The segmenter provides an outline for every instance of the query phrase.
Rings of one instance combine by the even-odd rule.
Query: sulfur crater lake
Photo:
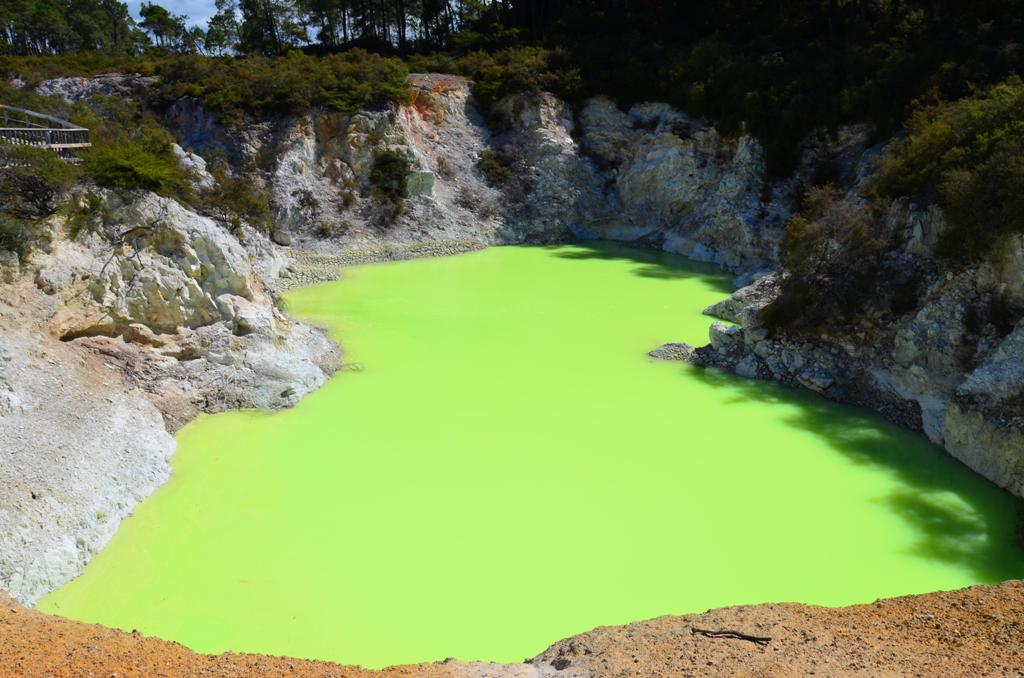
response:
[[[918,436],[867,413],[780,387],[648,358],[645,352],[669,340],[705,344],[710,320],[700,310],[730,293],[727,276],[676,257],[607,245],[496,248],[454,257],[352,267],[341,280],[288,293],[290,313],[328,326],[359,370],[346,370],[291,410],[275,413],[240,412],[201,417],[179,432],[172,480],[142,504],[80,577],[40,602],[44,611],[175,640],[201,652],[250,651],[372,666],[458,658],[516,662],[567,636],[605,625],[732,604],[783,601],[840,605],[1024,576],[1024,555],[1015,545],[1016,501]]]

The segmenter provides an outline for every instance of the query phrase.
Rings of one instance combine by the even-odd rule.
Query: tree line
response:
[[[303,71],[280,60],[229,64],[224,59],[199,60],[190,55],[245,55],[273,57],[302,51],[309,57],[359,55],[327,63],[328,80],[342,82],[344,72],[387,73],[370,79],[393,89],[394,63],[369,60],[364,55],[401,56],[409,69],[460,73],[474,79],[476,100],[484,106],[513,91],[544,88],[575,102],[596,94],[609,95],[624,107],[639,101],[665,101],[691,114],[715,120],[723,134],[753,133],[763,140],[771,167],[783,173],[792,168],[798,143],[811,131],[853,121],[874,123],[879,138],[902,126],[916,103],[960,98],[1024,71],[1024,0],[557,0],[216,0],[216,14],[201,28],[155,2],[144,2],[137,21],[120,0],[0,0],[0,55],[84,55],[33,66],[54,74],[75,61],[78,74],[111,67],[108,55],[128,55],[129,67],[144,70],[135,55],[145,54],[168,83],[205,92],[209,105],[231,112],[252,97],[231,87],[232,78],[242,78],[248,90],[264,92],[256,101],[302,103],[326,98],[314,92],[316,82],[289,82]],[[8,71],[24,74],[31,66],[11,62]]]
[[[175,14],[156,2],[143,2],[138,21],[131,16],[125,3],[115,0],[0,0],[0,53],[11,55],[54,55],[84,52],[139,54],[154,48],[167,52],[212,55],[231,53],[277,55],[296,48],[325,52],[352,46],[404,53],[414,50],[446,48],[461,29],[488,18],[493,22],[508,12],[508,2],[477,0],[216,0],[216,11],[204,27],[193,24],[187,16]]]
[[[382,53],[503,47],[513,43],[575,43],[583,36],[617,36],[640,33],[648,44],[658,41],[676,45],[716,35],[731,40],[774,41],[779,51],[795,47],[800,39],[856,40],[871,33],[908,34],[926,32],[935,22],[1020,20],[1021,0],[974,0],[970,3],[939,0],[216,0],[216,12],[204,28],[154,2],[143,2],[138,22],[120,0],[0,0],[0,52],[13,55],[45,55],[92,51],[137,54],[153,47],[167,52],[215,55],[228,53],[276,55],[297,48],[324,53],[355,45]]]

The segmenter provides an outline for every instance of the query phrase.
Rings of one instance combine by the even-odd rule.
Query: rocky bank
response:
[[[784,269],[759,277],[704,313],[722,319],[710,325],[709,344],[698,349],[674,344],[651,353],[656,356],[687,360],[700,365],[727,369],[743,377],[773,380],[814,391],[833,400],[871,408],[899,425],[918,431],[978,473],[1019,497],[1024,495],[1024,303],[1024,238],[1013,236],[979,263],[951,270],[939,264],[933,250],[946,223],[938,207],[925,208],[902,199],[893,201],[878,220],[886,239],[897,244],[886,256],[904,271],[913,271],[915,294],[895,312],[877,299],[868,299],[866,308],[847,326],[794,331],[772,327],[763,310],[780,295],[781,282],[790,273]],[[847,206],[860,205],[884,148],[861,156],[841,202]],[[897,273],[878,295],[899,294],[904,282]]]
[[[86,224],[73,227],[59,214],[46,223],[39,247],[23,266],[6,268],[8,282],[0,286],[0,439],[4,440],[0,464],[0,586],[27,604],[72,579],[110,538],[135,505],[167,480],[175,444],[171,434],[198,413],[245,407],[276,408],[289,406],[324,382],[340,363],[340,351],[321,331],[288,319],[277,306],[271,284],[285,260],[263,236],[247,231],[240,240],[219,225],[171,200],[148,193],[118,194],[97,191],[105,206]]]
[[[769,180],[760,143],[752,137],[724,138],[709,124],[661,104],[640,104],[625,112],[601,97],[576,110],[548,93],[529,93],[507,98],[487,121],[473,106],[470,82],[452,75],[412,75],[412,102],[348,115],[318,112],[251,121],[242,128],[224,126],[195,100],[184,98],[158,113],[179,140],[178,156],[200,190],[216,185],[204,157],[226,157],[229,171],[267,196],[273,219],[268,233],[153,194],[82,187],[80,210],[49,215],[25,261],[4,253],[0,291],[0,441],[0,585],[26,605],[77,575],[138,503],[168,478],[172,433],[197,414],[241,407],[286,408],[323,383],[340,363],[340,351],[324,334],[281,313],[278,290],[336,276],[342,264],[456,253],[491,245],[596,238],[625,240],[717,264],[737,274],[737,294],[707,312],[735,324],[714,323],[706,347],[670,345],[657,354],[810,389],[830,398],[865,405],[908,427],[919,429],[964,463],[1017,495],[1024,495],[1024,433],[1019,414],[1024,380],[1024,321],[991,316],[992,298],[1024,303],[1024,242],[1015,242],[984,263],[947,276],[934,265],[932,249],[943,224],[941,212],[897,200],[888,208],[886,226],[927,277],[926,293],[902,315],[875,317],[841,332],[798,335],[766,328],[758,313],[778,295],[780,240],[806,189],[825,171],[844,190],[843,200],[856,205],[886,148],[868,146],[869,130],[853,127],[806,140],[796,173],[782,180]],[[74,100],[97,93],[146,98],[147,78],[114,75],[47,81],[37,91]],[[402,154],[410,163],[400,203],[380,198],[371,179],[374,158],[386,151]]]

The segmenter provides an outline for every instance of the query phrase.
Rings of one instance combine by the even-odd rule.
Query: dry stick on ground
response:
[[[733,630],[711,630],[692,627],[691,632],[695,635],[702,635],[711,638],[730,638],[743,640],[751,642],[763,647],[768,645],[772,638],[763,636],[756,636]]]

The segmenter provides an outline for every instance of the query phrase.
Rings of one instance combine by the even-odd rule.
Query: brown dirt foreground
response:
[[[240,654],[199,655],[178,644],[50,616],[22,607],[0,591],[0,676],[183,676],[324,676],[360,678],[439,677],[504,678],[618,676],[881,676],[1024,676],[1024,581],[1010,581],[1002,584],[884,600],[870,604],[834,609],[794,604],[770,604],[716,609],[700,615],[668,616],[619,627],[603,627],[559,642],[528,663],[507,665],[455,661],[389,668],[381,672],[320,662]],[[771,639],[765,643],[703,634],[699,631],[732,631]]]

